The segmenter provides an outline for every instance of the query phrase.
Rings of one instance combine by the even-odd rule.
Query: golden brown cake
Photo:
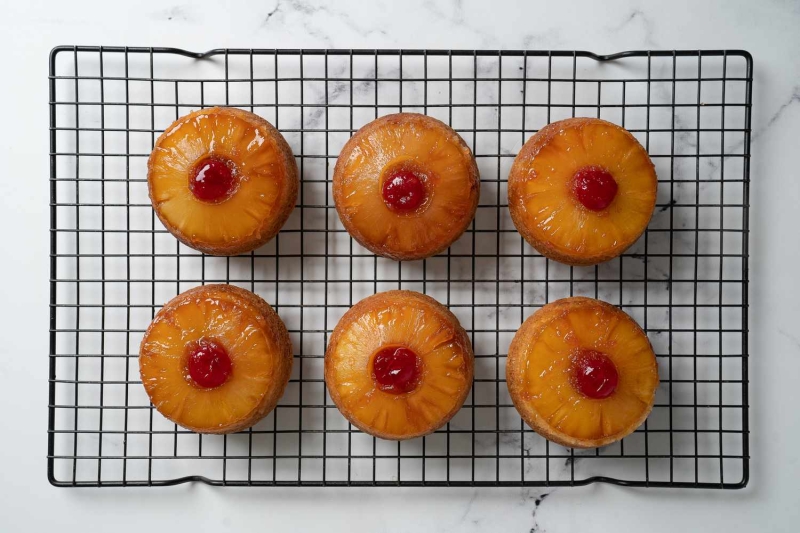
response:
[[[581,297],[573,297],[555,301],[538,310],[522,324],[510,345],[506,369],[507,384],[514,404],[527,424],[547,439],[567,447],[582,448],[600,447],[622,439],[642,424],[652,409],[659,381],[657,362],[647,336],[631,317],[617,308],[602,301]]]
[[[592,265],[618,256],[641,236],[650,220],[656,203],[657,179],[653,164],[644,148],[628,131],[610,122],[593,118],[572,118],[548,124],[527,141],[513,163],[508,180],[508,196],[510,213],[515,226],[528,243],[546,257],[571,265]]]
[[[441,121],[420,114],[402,113],[382,117],[361,128],[344,146],[337,161],[333,178],[333,195],[337,211],[345,228],[361,245],[378,255],[398,260],[424,259],[443,251],[461,236],[475,216],[479,198],[480,180],[476,163],[468,146],[457,133]]]
[[[348,310],[334,329],[325,357],[325,380],[331,397],[341,412],[353,425],[370,434],[384,439],[401,440],[427,435],[446,424],[462,406],[472,385],[474,356],[468,336],[452,313],[431,297],[413,291],[389,291],[365,298]]]
[[[240,109],[215,107],[196,111],[176,120],[157,140],[148,162],[148,185],[150,198],[157,215],[168,231],[186,245],[209,254],[229,256],[251,251],[273,238],[287,220],[295,205],[298,187],[298,171],[290,148],[281,134],[265,120],[254,114]]]
[[[167,303],[157,314],[147,330],[141,343],[139,363],[142,382],[153,404],[163,416],[188,429],[202,433],[231,433],[250,427],[273,410],[282,395],[290,376],[293,360],[291,343],[285,326],[275,311],[261,298],[247,290],[227,285],[205,285],[188,290]]]

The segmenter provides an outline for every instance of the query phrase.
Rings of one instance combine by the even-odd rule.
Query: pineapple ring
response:
[[[361,128],[344,146],[337,161],[333,178],[333,195],[337,211],[344,226],[355,240],[375,254],[398,260],[416,260],[432,256],[444,250],[461,236],[474,218],[479,199],[480,181],[477,165],[469,148],[461,137],[447,125],[436,119],[415,113],[400,113],[379,118]],[[384,184],[393,171],[410,171],[423,177],[426,197],[421,206],[409,213],[396,213],[385,203],[382,193]]]
[[[141,379],[151,402],[160,413],[177,424],[198,433],[231,433],[250,427],[274,409],[288,383],[293,362],[291,342],[285,326],[275,311],[261,298],[247,290],[227,285],[205,285],[188,290],[168,302],[157,314],[147,330],[141,343],[139,360]],[[223,384],[213,388],[203,388],[196,385],[189,375],[187,348],[202,339],[210,339],[223,346],[231,360],[232,368],[230,376]]]
[[[333,331],[325,357],[325,379],[331,398],[342,413],[352,424],[367,433],[384,439],[401,440],[423,436],[433,432],[448,422],[462,406],[472,386],[474,357],[468,336],[454,315],[445,307],[431,297],[412,291],[395,290],[377,294],[363,299],[346,312]],[[372,375],[372,361],[383,347],[405,346],[420,358],[420,375],[412,391],[400,393],[383,391]]]
[[[148,161],[148,190],[155,212],[168,231],[184,244],[203,252],[215,255],[235,255],[253,250],[273,238],[287,220],[296,202],[298,187],[298,170],[290,148],[281,134],[265,120],[252,113],[238,109],[214,107],[193,112],[175,121],[158,139]],[[201,200],[191,191],[190,180],[198,164],[211,159],[222,160],[232,169],[236,179],[235,189],[222,201],[215,203]]]
[[[646,334],[630,316],[610,304],[589,298],[574,297],[558,300],[546,305],[528,318],[518,330],[510,346],[506,366],[507,383],[513,403],[527,424],[547,439],[567,447],[586,448],[605,446],[628,435],[641,425],[652,409],[659,381],[657,361]],[[580,350],[596,350],[606,355],[616,367],[619,381],[613,393],[604,399],[592,399],[580,393],[572,379],[571,356]]]
[[[654,212],[658,183],[653,164],[646,151],[631,133],[616,125],[596,118],[572,118],[548,124],[529,139],[516,157],[508,178],[508,195],[510,214],[515,225],[526,241],[544,256],[569,265],[593,265],[616,257],[635,242],[645,230]],[[571,190],[575,173],[588,167],[599,167],[611,174],[618,187],[610,206],[598,211],[589,210],[577,200]]]

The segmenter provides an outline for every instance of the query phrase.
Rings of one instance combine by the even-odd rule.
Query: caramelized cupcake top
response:
[[[233,108],[213,108],[196,111],[177,120],[158,138],[148,163],[148,183],[150,197],[157,215],[167,229],[188,246],[216,255],[232,255],[252,250],[272,238],[285,222],[294,207],[298,186],[298,173],[290,148],[280,133],[266,121],[251,113]]]
[[[333,180],[333,193],[337,211],[345,227],[358,242],[376,254],[399,260],[408,260],[425,258],[444,250],[463,233],[474,217],[478,202],[480,182],[477,167],[469,148],[457,133],[444,123],[425,115],[402,113],[382,117],[361,128],[345,145],[336,164]]]
[[[390,291],[365,298],[348,311],[337,325],[331,338],[325,360],[325,378],[332,398],[341,411],[354,425],[371,434],[388,439],[406,439],[428,434],[445,424],[462,405],[472,385],[473,355],[468,337],[454,316],[443,306],[428,296],[409,291]]]
[[[572,118],[549,124],[528,140],[513,163],[508,182],[509,210],[515,225],[524,238],[543,255],[566,264],[589,265],[610,259],[622,253],[643,233],[654,211],[657,191],[657,180],[653,165],[646,151],[629,132],[609,122],[592,118]]]
[[[288,381],[293,359],[288,333],[281,320],[268,304],[251,292],[230,285],[205,285],[184,292],[169,302],[158,312],[145,334],[141,344],[139,363],[143,385],[156,409],[167,418],[184,427],[201,433],[226,433],[239,430],[252,425],[274,408]]]
[[[629,315],[609,304],[589,298],[573,297],[550,303],[530,316],[519,329],[511,344],[507,361],[507,382],[514,404],[529,425],[548,439],[571,447],[597,447],[618,440],[635,430],[644,420],[652,408],[658,383],[658,365],[647,336]]]

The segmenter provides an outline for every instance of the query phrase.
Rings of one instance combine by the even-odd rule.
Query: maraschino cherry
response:
[[[572,356],[571,365],[573,386],[583,395],[593,399],[603,399],[609,397],[616,389],[619,378],[617,370],[614,364],[606,354],[593,350],[581,350]]]
[[[421,369],[421,362],[418,356],[409,348],[393,346],[383,348],[375,354],[372,365],[373,378],[380,389],[388,393],[400,394],[412,391],[417,386]]]
[[[394,211],[400,213],[407,213],[415,210],[424,202],[426,194],[425,186],[421,178],[414,172],[408,169],[397,169],[387,176],[382,188],[382,196],[387,206]]]
[[[199,200],[211,203],[217,203],[228,198],[235,189],[236,181],[234,174],[228,163],[218,157],[206,157],[198,162],[194,167],[189,180],[189,187],[194,196]]]
[[[216,340],[204,338],[187,346],[188,355],[187,366],[189,377],[199,387],[208,389],[217,387],[225,383],[230,377],[232,370],[232,362],[225,348]]]
[[[572,191],[578,201],[588,209],[594,211],[600,211],[607,208],[613,202],[618,190],[618,184],[610,173],[602,167],[596,166],[587,166],[578,170],[573,177],[572,186]]]

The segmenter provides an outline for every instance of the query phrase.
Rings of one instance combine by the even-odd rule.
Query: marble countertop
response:
[[[536,532],[699,530],[711,526],[720,531],[791,531],[800,520],[798,504],[800,414],[793,406],[800,401],[800,334],[797,329],[799,278],[794,272],[800,256],[797,240],[800,152],[796,147],[800,128],[800,3],[788,0],[719,2],[676,1],[657,4],[630,0],[541,3],[502,1],[315,2],[303,0],[268,0],[241,2],[142,0],[126,7],[103,1],[50,2],[33,0],[6,5],[0,24],[0,40],[6,49],[3,94],[6,127],[0,130],[0,151],[6,164],[0,187],[0,215],[8,255],[1,268],[3,280],[0,313],[6,337],[0,358],[0,400],[7,408],[0,454],[5,460],[0,506],[5,531],[37,531],[53,525],[64,531],[104,529],[129,532],[151,526],[227,530],[264,528],[309,530],[313,525],[332,531],[483,531]],[[363,48],[574,49],[605,53],[634,49],[745,49],[753,54],[755,67],[751,176],[750,325],[751,478],[747,488],[737,491],[631,489],[597,484],[582,488],[422,489],[222,489],[196,484],[157,489],[55,489],[46,480],[48,272],[48,134],[47,53],[58,44],[172,46],[198,51],[219,47],[264,48]]]

